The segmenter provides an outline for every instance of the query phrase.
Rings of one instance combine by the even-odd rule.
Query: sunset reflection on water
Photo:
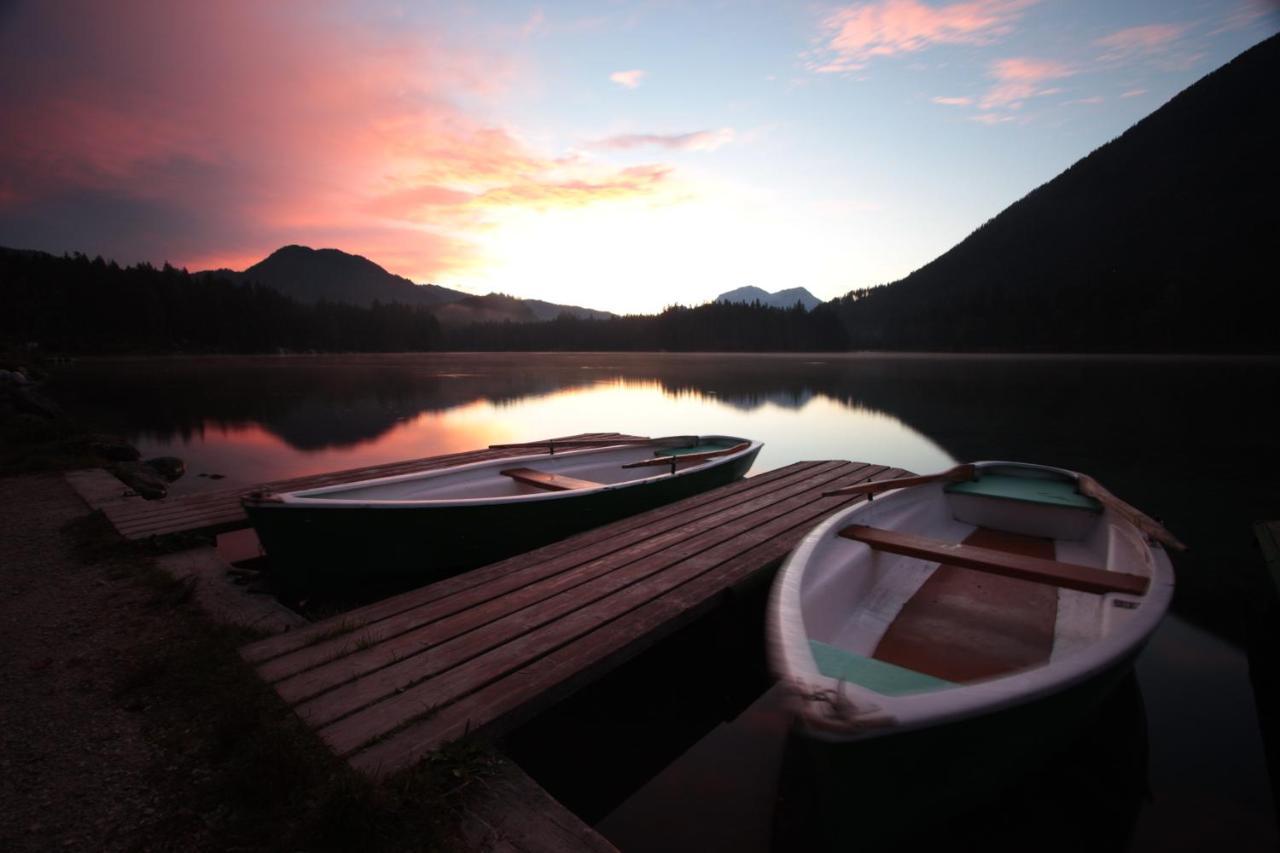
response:
[[[398,413],[381,433],[361,439],[318,447],[300,447],[264,423],[208,423],[184,435],[142,431],[134,437],[145,456],[172,455],[185,459],[190,475],[174,485],[172,493],[182,494],[217,485],[243,485],[320,472],[368,466],[407,459],[459,452],[495,444],[590,432],[612,431],[651,436],[697,433],[738,435],[766,442],[753,471],[769,470],[802,459],[853,459],[923,471],[949,466],[953,459],[935,443],[890,415],[862,406],[851,406],[819,394],[784,404],[771,399],[731,403],[714,394],[668,389],[656,380],[606,379],[591,384],[499,402],[485,398],[452,406],[441,412]],[[199,474],[221,474],[226,479],[212,480]],[[334,419],[341,417],[341,408],[335,405]]]

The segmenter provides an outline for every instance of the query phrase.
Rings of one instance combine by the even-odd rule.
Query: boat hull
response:
[[[757,454],[756,450],[701,470],[684,472],[679,477],[659,478],[616,489],[560,497],[553,501],[478,503],[423,507],[307,506],[278,503],[245,502],[245,509],[271,562],[272,576],[287,587],[304,589],[359,584],[367,580],[428,583],[548,544],[573,534],[733,482],[746,475]]]
[[[923,834],[957,816],[1009,798],[1012,785],[1069,752],[1091,726],[1103,727],[1110,754],[1096,758],[1081,754],[1068,760],[1097,765],[1096,774],[1108,778],[1119,752],[1133,753],[1120,758],[1140,777],[1134,787],[1141,789],[1145,778],[1145,719],[1131,670],[1136,653],[1086,681],[1028,703],[934,727],[855,741],[834,742],[811,737],[797,728],[788,742],[783,782],[784,794],[803,803],[808,814],[787,816],[789,824],[803,819],[811,824],[807,847],[824,850],[870,850],[907,848],[912,837]],[[1112,707],[1110,699],[1128,691],[1136,694]],[[1101,784],[1116,784],[1118,780],[1103,778]]]

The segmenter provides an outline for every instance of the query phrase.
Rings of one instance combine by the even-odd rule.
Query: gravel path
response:
[[[200,847],[200,818],[177,801],[182,786],[173,786],[163,753],[146,737],[144,708],[121,687],[136,669],[139,649],[161,640],[176,616],[154,606],[154,593],[123,558],[84,561],[63,526],[87,515],[88,510],[57,473],[0,478],[0,690],[0,850],[160,849],[181,838]]]

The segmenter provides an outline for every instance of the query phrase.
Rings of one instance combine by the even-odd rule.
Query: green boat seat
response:
[[[826,676],[858,685],[883,695],[892,696],[928,692],[955,686],[955,683],[886,662],[855,654],[823,642],[810,639],[809,644],[819,671]]]
[[[945,486],[946,493],[992,497],[1052,506],[1085,510],[1097,513],[1102,512],[1102,506],[1096,499],[1079,493],[1074,483],[1069,481],[994,474],[986,474],[972,480],[950,483]]]

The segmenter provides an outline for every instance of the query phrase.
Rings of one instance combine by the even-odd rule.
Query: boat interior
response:
[[[598,488],[684,471],[707,464],[751,445],[745,439],[722,436],[691,436],[675,445],[668,441],[584,449],[562,449],[531,458],[502,459],[462,468],[426,472],[353,484],[308,490],[296,493],[297,498],[333,501],[385,501],[454,500],[511,497]],[[531,455],[540,452],[538,447],[530,447]]]
[[[827,543],[819,565],[807,572],[802,592],[807,634],[821,672],[890,695],[928,691],[954,684],[972,683],[1048,664],[1096,641],[1138,605],[1154,570],[1147,547],[1128,525],[1116,524],[1097,502],[1076,492],[1072,480],[1005,472],[971,481],[904,490],[869,505]],[[861,601],[863,606],[851,613],[838,602]]]

